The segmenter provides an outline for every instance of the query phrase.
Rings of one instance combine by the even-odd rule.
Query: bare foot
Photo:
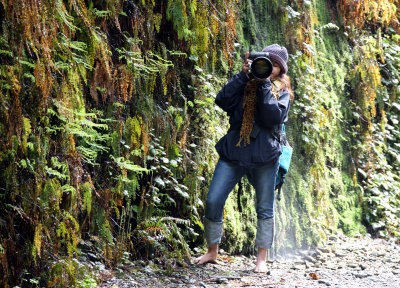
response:
[[[216,263],[216,261],[218,253],[218,244],[210,244],[208,248],[208,252],[205,254],[197,258],[193,261],[196,264],[215,263]]]
[[[266,262],[265,260],[263,261],[257,261],[256,266],[254,270],[254,272],[259,273],[266,273],[268,271]]]
[[[216,263],[217,255],[218,254],[211,253],[207,253],[197,258],[193,261],[196,264],[215,263]]]
[[[254,270],[254,272],[259,273],[265,273],[268,271],[266,261],[267,249],[263,248],[259,248],[258,251],[256,266]]]

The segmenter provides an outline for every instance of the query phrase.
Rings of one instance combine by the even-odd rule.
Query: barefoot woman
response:
[[[266,79],[258,80],[253,78],[249,72],[249,67],[252,61],[248,59],[247,54],[241,72],[235,75],[223,88],[216,97],[216,104],[226,111],[229,117],[230,128],[227,134],[217,143],[216,148],[220,158],[216,166],[207,197],[204,221],[205,235],[208,246],[208,252],[194,261],[198,263],[214,262],[217,258],[218,248],[222,235],[223,227],[223,211],[226,200],[229,194],[242,177],[246,176],[256,192],[257,232],[255,243],[259,247],[255,272],[267,272],[266,261],[267,249],[271,248],[274,235],[274,202],[275,180],[278,169],[280,152],[279,135],[279,125],[287,121],[291,95],[290,80],[286,74],[288,56],[287,49],[274,43],[262,50],[268,53],[273,66],[272,74]]]

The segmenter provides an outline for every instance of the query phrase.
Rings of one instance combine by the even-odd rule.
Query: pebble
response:
[[[332,250],[332,248],[326,247],[323,247],[316,249],[320,251],[323,253],[330,253]]]
[[[339,252],[335,252],[335,256],[343,258],[347,256],[347,253],[340,251]]]
[[[364,278],[372,276],[371,274],[365,273],[353,273],[353,275],[357,278]]]
[[[200,287],[207,288],[209,287],[203,282],[199,282]]]
[[[316,259],[310,256],[307,256],[307,255],[303,257],[303,259],[309,262],[315,263],[316,261]]]
[[[148,266],[145,267],[144,270],[146,273],[153,273],[154,272],[152,268],[148,265]]]
[[[330,286],[332,285],[328,282],[322,279],[321,279],[317,281],[319,282],[317,283],[325,284],[326,286]]]

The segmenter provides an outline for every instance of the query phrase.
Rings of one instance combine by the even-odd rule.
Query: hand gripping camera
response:
[[[259,80],[263,80],[267,78],[271,75],[273,69],[273,65],[270,59],[269,58],[269,53],[267,52],[255,52],[249,54],[248,59],[252,60],[252,62],[248,69],[249,75],[249,76]]]

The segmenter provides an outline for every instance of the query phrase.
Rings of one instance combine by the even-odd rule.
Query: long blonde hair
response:
[[[286,74],[280,74],[279,76],[271,80],[275,80],[275,79],[282,83],[282,87],[279,87],[280,90],[283,89],[289,90],[288,91],[290,95],[290,100],[293,100],[294,98],[294,94],[291,86],[291,82],[290,77]]]

